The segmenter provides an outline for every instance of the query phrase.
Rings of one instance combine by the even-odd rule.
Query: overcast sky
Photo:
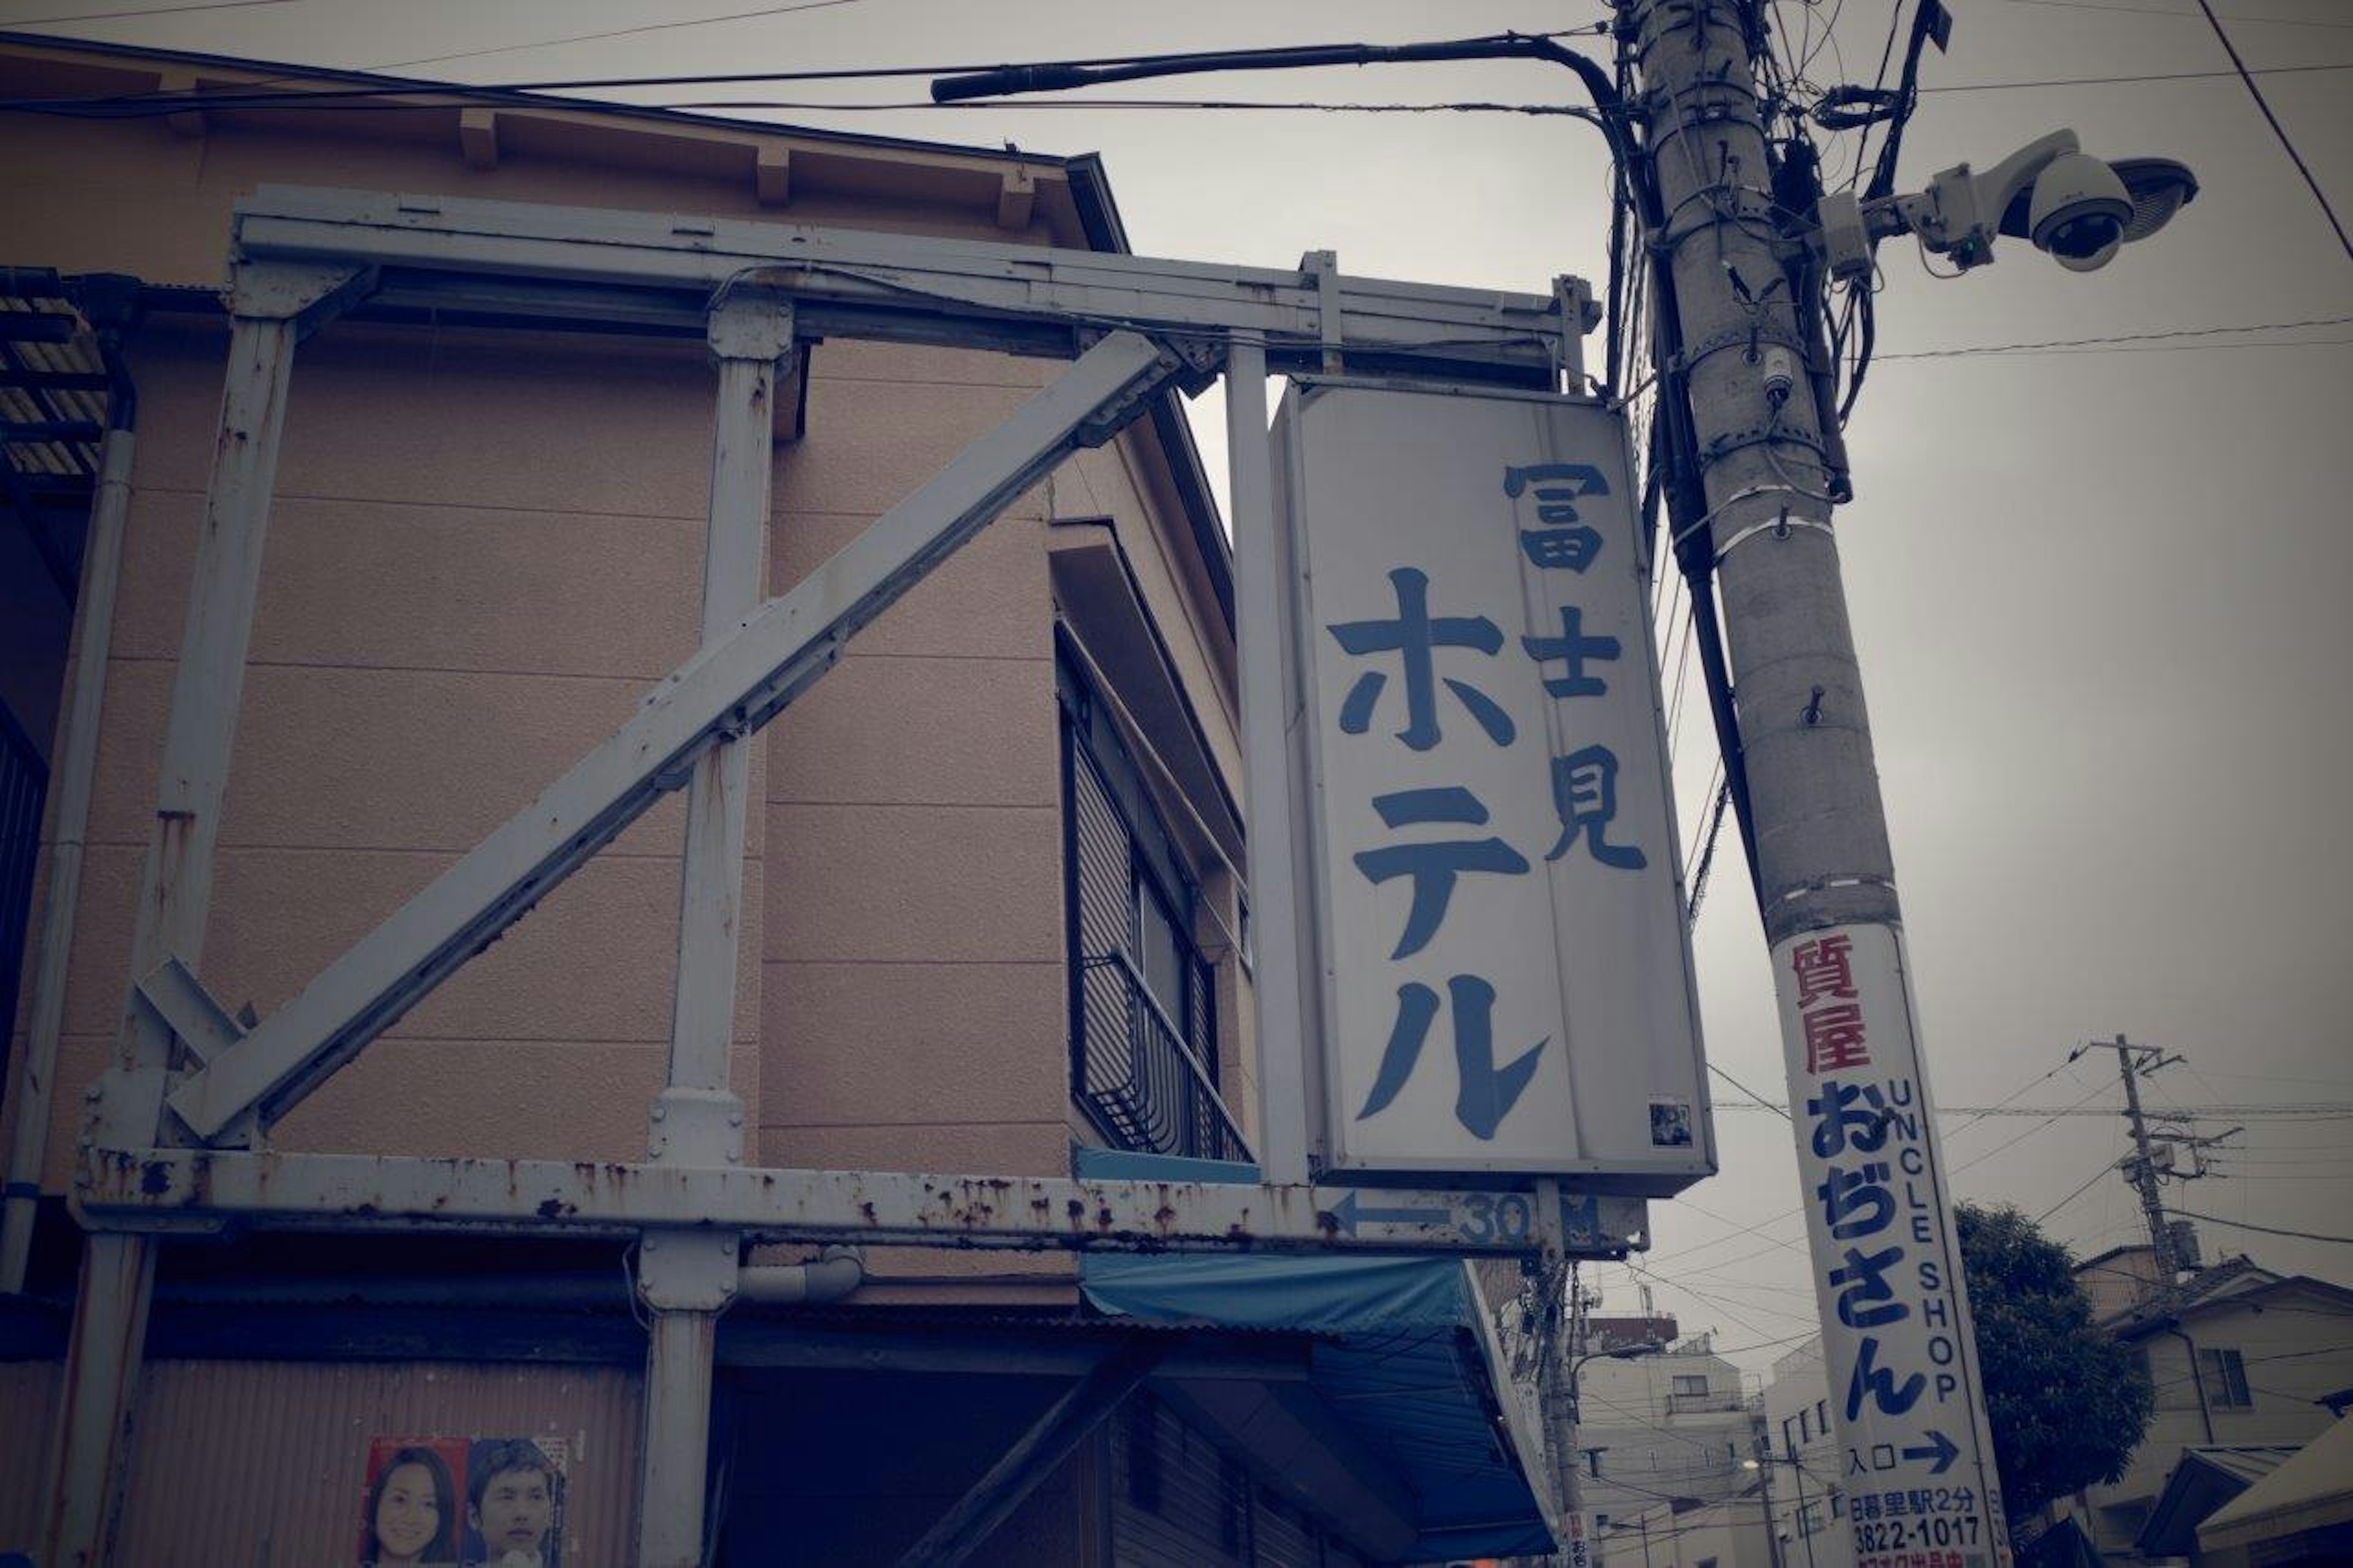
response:
[[[2151,1087],[2156,1108],[2353,1102],[2352,836],[2345,825],[2353,634],[2337,598],[2353,581],[2353,511],[2341,494],[2353,342],[2353,265],[2241,81],[2221,78],[1943,92],[1940,87],[2228,70],[2229,61],[2191,0],[1947,0],[1957,24],[1904,145],[1903,189],[1963,160],[1985,167],[2042,131],[2072,125],[2097,154],[2166,153],[2193,165],[2204,192],[2168,231],[2092,275],[2067,274],[2018,241],[1967,279],[1932,279],[1905,243],[1882,247],[1881,355],[1848,432],[1858,494],[1839,525],[1937,1100],[1946,1106],[2118,1107],[2114,1052],[2065,1062],[2075,1045],[2120,1032],[2185,1056]],[[1328,247],[1348,272],[1543,292],[1556,273],[1606,276],[1605,160],[1591,129],[1557,116],[1038,110],[862,113],[778,110],[745,117],[1062,153],[1101,151],[1138,252],[1281,267]],[[749,0],[286,0],[168,16],[41,26],[43,33],[488,83],[609,75],[980,62],[1340,41],[1392,42],[1584,26],[1603,15],[1593,0],[1409,3],[856,0],[570,43],[550,41],[751,10]],[[1653,1212],[1659,1244],[1640,1267],[1662,1307],[1760,1368],[1814,1323],[1788,1124],[1716,1083],[1724,1174]],[[2049,1229],[2085,1254],[2142,1237],[2132,1194],[2108,1166],[2126,1147],[2119,1118],[1945,1117],[1959,1194],[2050,1210]],[[2353,213],[2353,11],[2339,0],[2216,0],[2251,68],[2346,66],[2259,79],[2323,189]],[[2171,1189],[2180,1208],[2291,1229],[2353,1236],[2353,1120],[2248,1121],[2219,1178]],[[1776,1101],[1785,1094],[1769,971],[1739,856],[1725,843],[1695,936],[1711,1059]],[[1577,82],[1559,69],[1488,62],[1229,77],[1110,89],[1117,97],[1577,103]],[[1873,79],[1889,24],[1888,0],[1780,1],[1820,85]],[[2208,1258],[2244,1251],[2269,1267],[2353,1280],[2353,1248],[2201,1225]],[[2272,333],[1977,356],[1901,358],[1962,348],[2328,318],[2337,323]],[[922,97],[921,82],[633,91],[640,103],[732,98],[883,101]],[[1698,823],[1715,753],[1695,689],[1677,746],[1686,834]],[[0,0],[1,25],[125,7],[131,0]],[[1636,1272],[1603,1268],[1608,1310],[1637,1310]],[[1207,458],[1223,465],[1215,398],[1195,411]],[[1681,625],[1662,625],[1666,668],[1674,669]]]

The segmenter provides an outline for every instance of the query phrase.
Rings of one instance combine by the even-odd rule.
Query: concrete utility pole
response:
[[[2127,1163],[2127,1181],[2138,1193],[2152,1245],[2158,1298],[2168,1312],[2172,1310],[2180,1267],[2163,1213],[2158,1173],[2139,1091],[2139,1079],[2168,1063],[2159,1047],[2133,1045],[2120,1033],[2113,1042],[2099,1042],[2099,1047],[2116,1051],[2136,1153]]]
[[[1874,1509],[1878,1496],[1933,1489],[1949,1508],[1854,1521],[1860,1568],[1887,1564],[1917,1549],[1957,1550],[1963,1563],[2002,1564],[2010,1559],[1933,1110],[1917,1056],[1892,860],[1831,526],[1830,473],[1812,394],[1807,326],[1788,281],[1751,56],[1766,40],[1731,0],[1628,0],[1619,24],[1634,40],[1639,118],[1654,195],[1643,237],[1656,264],[1660,331],[1653,333],[1676,542],[1704,543],[1722,596],[1740,743],[1727,768],[1745,771],[1759,903],[1775,967],[1834,1419],[1850,1496]]]

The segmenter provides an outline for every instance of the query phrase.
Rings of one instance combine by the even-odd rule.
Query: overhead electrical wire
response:
[[[2353,1236],[2329,1235],[2269,1226],[2184,1210],[2168,1209],[2168,1213],[2179,1217],[2278,1237],[2353,1246]]]
[[[211,0],[207,3],[6,20],[0,26],[8,29],[37,26],[68,25],[84,22],[166,16],[179,14],[248,8],[298,3],[298,0]]]
[[[2113,1162],[2104,1162],[2084,1183],[2061,1200],[2035,1216],[2033,1223],[2039,1226],[2087,1193],[2103,1178],[2108,1175],[2115,1168]]]
[[[2109,3],[2105,0],[2007,0],[2010,4],[2197,20],[2199,13],[2168,8]],[[2353,28],[2353,23],[2331,20],[2232,14],[2226,20],[2238,23],[2340,29]]]
[[[423,65],[438,65],[496,55],[556,47],[577,43],[600,41],[656,32],[685,29],[857,4],[862,0],[799,0],[796,3],[710,16],[675,19],[605,31],[548,38],[388,63],[362,68],[370,71],[402,69]]]
[[[2348,260],[2353,260],[2353,241],[2306,162],[2263,95],[2208,0],[2196,1],[2261,111],[2332,227]]]
[[[289,91],[261,90],[266,81],[233,90],[151,92],[79,97],[0,100],[0,110],[93,117],[138,118],[185,112],[190,109],[290,108],[358,110],[405,98],[576,92],[746,83],[879,80],[963,73],[986,68],[964,64],[787,71],[707,73],[651,77],[566,79],[501,83],[414,82]],[[1593,111],[1573,105],[1457,100],[1413,103],[1176,99],[1071,99],[1035,100],[994,100],[942,104],[921,99],[865,103],[793,100],[706,100],[625,103],[623,107],[678,110],[726,109],[857,112],[929,110],[1313,110],[1336,112],[1487,112],[1590,119]],[[1930,85],[1915,89],[1922,95],[2232,79],[2238,71],[2205,70]],[[2353,70],[2353,61],[2251,68],[2256,77]],[[1080,66],[1115,65],[1159,57],[1108,57],[1043,64]]]

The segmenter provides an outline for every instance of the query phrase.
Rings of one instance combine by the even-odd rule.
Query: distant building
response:
[[[2353,1290],[2306,1276],[2282,1276],[2241,1257],[2206,1269],[2186,1280],[2171,1310],[2160,1297],[2148,1247],[2116,1249],[2081,1264],[2076,1273],[2094,1300],[2098,1325],[2137,1351],[2155,1389],[2155,1411],[2147,1435],[2117,1483],[2086,1489],[2055,1513],[2076,1521],[2104,1557],[2116,1563],[2207,1559],[2200,1555],[2199,1523],[2273,1472],[2333,1424],[2327,1398],[2353,1383]]]
[[[1622,1360],[1592,1358],[1582,1367],[1576,1394],[1580,1420],[1574,1443],[1581,1462],[1582,1510],[1602,1563],[1643,1562],[1636,1521],[1650,1510],[1672,1508],[1685,1510],[1741,1497],[1757,1485],[1757,1475],[1744,1464],[1756,1451],[1757,1405],[1744,1392],[1740,1370],[1713,1350],[1710,1336],[1702,1333],[1657,1354]]]
[[[1831,1426],[1830,1394],[1820,1337],[1814,1336],[1777,1360],[1761,1394],[1762,1418],[1771,1462],[1770,1492],[1775,1531],[1784,1545],[1786,1568],[1853,1568],[1855,1554],[1841,1487],[1838,1446]]]
[[[1607,1562],[1644,1564],[1646,1568],[1776,1568],[1793,1561],[1775,1554],[1775,1542],[1769,1539],[1758,1494],[1717,1502],[1681,1506],[1661,1501],[1614,1525]]]

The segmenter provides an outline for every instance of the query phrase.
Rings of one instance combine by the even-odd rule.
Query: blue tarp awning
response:
[[[1505,1413],[1516,1408],[1466,1265],[1441,1258],[1342,1255],[1312,1257],[1242,1254],[1082,1254],[1082,1285],[1092,1306],[1103,1312],[1160,1322],[1194,1321],[1230,1328],[1297,1331],[1324,1336],[1311,1352],[1310,1387],[1391,1474],[1388,1479],[1415,1506],[1415,1561],[1541,1553],[1556,1549],[1556,1534],[1541,1483],[1526,1473],[1533,1446]],[[1081,1178],[1256,1183],[1254,1165],[1082,1149],[1076,1169]]]

